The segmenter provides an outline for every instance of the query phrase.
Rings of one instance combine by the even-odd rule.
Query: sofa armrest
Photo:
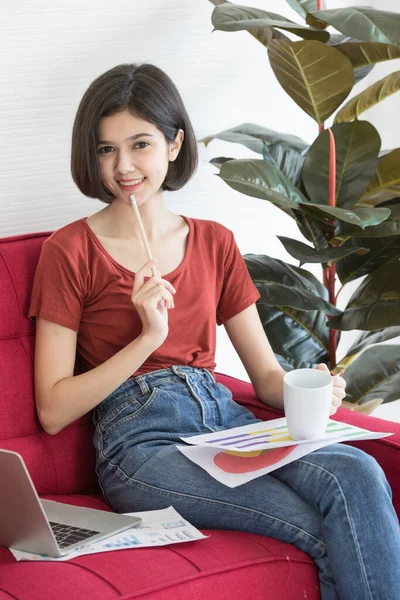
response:
[[[340,408],[332,418],[355,426],[373,431],[388,432],[394,434],[385,438],[369,440],[363,440],[356,442],[346,442],[347,444],[358,447],[375,458],[385,472],[393,493],[393,501],[397,514],[400,515],[400,423],[393,422],[362,414],[346,409]],[[216,373],[216,379],[231,390],[235,401],[249,409],[256,417],[266,421],[284,416],[283,412],[262,403],[256,396],[251,384],[227,375]]]

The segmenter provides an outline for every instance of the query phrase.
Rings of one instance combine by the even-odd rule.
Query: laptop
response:
[[[73,550],[132,527],[137,527],[141,522],[140,518],[40,499],[21,455],[16,452],[0,449],[0,545],[28,552],[54,557],[64,556]]]

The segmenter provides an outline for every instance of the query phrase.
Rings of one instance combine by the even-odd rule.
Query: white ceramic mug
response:
[[[284,377],[284,409],[290,437],[295,440],[317,439],[324,437],[329,419],[332,399],[333,380],[331,375],[327,372],[312,368],[304,368],[290,371]]]

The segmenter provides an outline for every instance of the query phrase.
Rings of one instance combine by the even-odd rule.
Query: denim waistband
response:
[[[171,381],[177,376],[181,379],[185,380],[185,375],[194,375],[209,381],[215,382],[215,379],[212,373],[206,369],[180,365],[173,365],[169,368],[155,371],[136,376],[124,383],[127,383],[133,381],[140,389],[142,393],[146,393],[150,391],[155,387],[159,386],[165,381]]]
[[[204,368],[198,368],[182,365],[172,365],[170,368],[158,370],[132,377],[123,383],[113,392],[109,396],[105,398],[101,404],[104,409],[107,401],[116,395],[133,394],[140,392],[144,394],[149,392],[154,388],[164,383],[173,381],[178,377],[182,380],[186,380],[186,376],[193,375],[214,383],[216,381],[214,375],[208,370]]]

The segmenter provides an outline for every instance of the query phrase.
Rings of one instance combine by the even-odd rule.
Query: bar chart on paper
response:
[[[112,541],[105,543],[104,547],[108,549],[120,549],[126,547],[131,547],[137,545],[141,545],[141,541],[134,535],[130,534],[128,535],[122,536]]]
[[[229,452],[247,452],[249,457],[251,451],[267,450],[280,447],[309,443],[311,440],[304,440],[294,441],[289,434],[285,418],[281,418],[268,422],[261,422],[236,428],[186,438],[182,438],[185,442],[199,446],[219,448]],[[339,421],[329,420],[324,437],[321,439],[328,442],[331,439],[339,438],[350,439],[370,433],[360,428]]]
[[[263,442],[271,443],[290,442],[294,441],[289,434],[287,424],[277,427],[265,428],[254,431],[218,439],[216,438],[207,442],[209,444],[221,442],[222,445],[229,446],[233,444],[239,449],[245,449],[256,446]],[[325,436],[336,436],[337,434],[349,436],[358,435],[366,432],[362,430],[350,431],[354,428],[350,425],[333,421],[328,423]]]
[[[166,533],[162,533],[159,531],[151,531],[147,530],[146,534],[148,541],[155,545],[161,545],[186,541],[192,541],[197,538],[190,532],[186,529]],[[126,534],[118,537],[104,544],[104,548],[109,549],[119,549],[128,548],[136,546],[143,546],[143,541],[133,534]]]

